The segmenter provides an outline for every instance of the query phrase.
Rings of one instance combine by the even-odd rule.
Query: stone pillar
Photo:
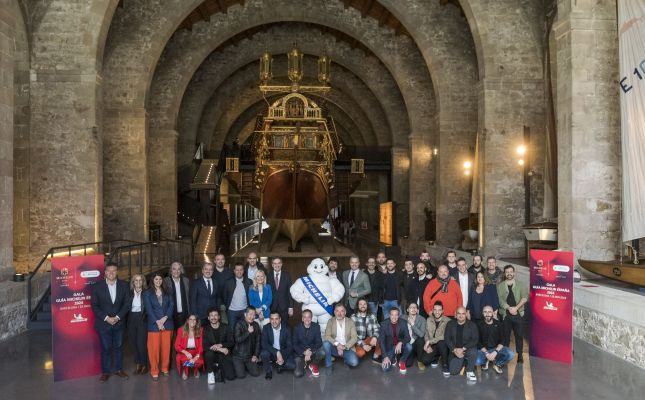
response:
[[[395,218],[396,228],[395,232],[397,236],[395,239],[400,239],[409,236],[409,182],[410,160],[409,151],[407,147],[392,147],[391,186],[391,197],[389,200],[396,202],[396,213]]]
[[[532,142],[529,148],[538,149],[537,143],[543,142],[544,134],[544,126],[542,108],[543,90],[542,79],[509,79],[497,77],[483,79],[480,83],[480,102],[481,152],[483,158],[482,175],[483,204],[480,204],[480,210],[483,214],[483,245],[485,254],[500,257],[521,257],[525,256],[524,235],[521,228],[524,224],[524,191],[523,170],[518,164],[516,149],[524,140],[524,126],[528,126],[532,133]],[[532,163],[540,162],[536,155],[533,150]]]
[[[126,239],[140,241],[145,241],[148,237],[148,184],[146,142],[146,111],[142,108],[133,109],[125,108],[105,108],[104,113],[104,124],[105,130],[103,159],[104,163],[103,173],[104,185],[104,236],[106,240]],[[154,182],[161,186],[162,182]]]
[[[13,141],[14,75],[14,28],[15,16],[4,11],[6,1],[0,1],[3,10],[0,14],[0,219],[3,223],[0,223],[0,281],[6,280],[14,273],[13,260]]]
[[[436,189],[434,167],[432,151],[431,134],[427,133],[426,135],[411,135],[409,138],[410,159],[409,188],[409,236],[412,243],[425,241],[425,221],[426,217],[424,209],[434,204]]]
[[[458,224],[459,219],[465,218],[469,215],[472,175],[465,176],[464,171],[464,161],[474,162],[475,133],[476,119],[475,114],[467,111],[472,108],[463,103],[463,110],[455,104],[446,104],[441,111],[439,124],[438,159],[434,164],[438,166],[436,188],[441,188],[436,191],[436,238],[438,244],[450,247],[459,245],[461,241],[461,234]],[[457,99],[463,102],[470,100],[466,95]]]
[[[557,47],[557,83],[558,177],[558,235],[560,248],[573,251],[577,258],[611,260],[619,250],[621,193],[620,170],[619,91],[616,85],[618,73],[618,41],[616,29],[616,1],[599,2],[560,0],[558,4],[558,19],[554,25]]]
[[[178,133],[174,130],[157,131],[149,137],[148,156],[148,173],[149,181],[153,183],[150,187],[150,224],[160,224],[162,237],[174,238],[177,233],[177,152],[176,154]]]

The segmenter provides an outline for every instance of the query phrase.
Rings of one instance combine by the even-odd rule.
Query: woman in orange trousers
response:
[[[169,376],[170,354],[172,341],[173,325],[173,299],[162,289],[163,278],[160,274],[156,273],[152,275],[150,288],[144,293],[144,300],[145,308],[148,318],[148,339],[147,344],[150,367],[150,372],[153,380],[157,381],[160,368],[162,375]]]

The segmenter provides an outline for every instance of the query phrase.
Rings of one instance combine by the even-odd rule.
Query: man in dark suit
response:
[[[380,345],[383,357],[382,368],[384,372],[389,371],[398,361],[399,370],[401,374],[405,374],[407,370],[406,363],[409,356],[413,348],[410,342],[411,338],[409,332],[406,321],[399,319],[400,313],[398,308],[394,307],[389,310],[389,318],[384,320],[381,324],[379,337],[378,341]]]
[[[190,312],[189,301],[190,281],[187,277],[183,276],[184,270],[183,265],[178,262],[172,262],[170,270],[170,276],[164,278],[163,285],[164,290],[172,299],[174,303],[173,312],[173,319],[175,330],[182,326],[183,326]]]
[[[91,304],[95,317],[94,327],[98,332],[101,344],[101,365],[102,373],[100,377],[101,382],[107,381],[111,372],[120,377],[128,379],[128,375],[124,372],[122,363],[123,355],[123,339],[125,327],[125,319],[130,303],[130,291],[127,283],[117,279],[117,265],[109,263],[105,268],[105,280],[94,284],[91,299]],[[114,370],[110,368],[112,352],[114,356]]]
[[[244,265],[241,263],[236,263],[233,271],[234,277],[226,282],[224,286],[224,305],[226,306],[227,312],[228,325],[232,327],[236,325],[237,321],[244,318],[244,313],[249,304],[248,296],[249,288],[252,284],[252,281],[245,276],[244,269]]]
[[[342,282],[345,287],[345,298],[348,311],[347,315],[349,316],[353,315],[356,309],[358,299],[368,295],[371,293],[371,288],[369,278],[366,273],[359,270],[360,262],[358,256],[351,256],[349,260],[350,266],[350,270],[344,271],[342,275]]]
[[[213,264],[209,262],[205,262],[202,268],[202,277],[196,279],[192,282],[190,290],[190,308],[194,314],[198,315],[202,323],[202,327],[208,325],[208,310],[213,307],[219,307],[219,294],[217,286],[213,277]]]
[[[272,374],[271,361],[275,362],[278,374],[286,370],[291,370],[295,369],[295,364],[293,356],[293,351],[291,333],[289,327],[281,322],[280,314],[276,312],[272,312],[270,316],[270,324],[264,326],[262,330],[260,356],[265,373],[265,379],[272,380]]]
[[[282,259],[278,257],[272,258],[272,267],[273,271],[268,274],[268,283],[271,287],[273,298],[271,308],[271,312],[276,312],[280,314],[281,319],[285,325],[289,325],[289,319],[293,314],[293,300],[290,294],[290,288],[292,284],[292,280],[289,272],[281,271],[282,267]]]

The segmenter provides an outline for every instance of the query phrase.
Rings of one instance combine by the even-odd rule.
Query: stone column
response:
[[[524,197],[523,170],[518,164],[516,149],[524,141],[524,126],[528,126],[532,133],[531,149],[539,148],[538,143],[543,142],[544,128],[542,109],[543,88],[541,79],[510,79],[496,77],[483,79],[480,83],[479,123],[482,130],[481,149],[483,160],[482,176],[483,202],[479,207],[483,215],[484,254],[500,257],[521,257],[525,256],[524,236],[521,228],[524,224]],[[540,162],[536,152],[532,151],[532,163]]]
[[[140,241],[145,241],[148,237],[148,184],[146,142],[146,111],[142,108],[105,108],[104,113],[104,123],[105,131],[103,161],[104,197],[104,235],[106,240],[125,239]],[[154,182],[158,186],[164,182]]]
[[[410,181],[409,194],[410,203],[409,212],[409,236],[412,244],[421,241],[425,241],[425,221],[426,217],[424,209],[434,203],[436,189],[434,167],[437,164],[433,162],[431,133],[426,134],[412,135],[409,138],[409,145],[411,157],[410,164],[409,183]]]
[[[392,147],[391,186],[391,201],[396,202],[396,213],[395,217],[396,229],[396,239],[400,240],[401,238],[409,236],[409,182],[410,160],[409,151],[407,147]]]
[[[3,223],[0,223],[0,281],[6,280],[14,273],[13,260],[13,137],[14,77],[14,16],[6,12],[0,12],[0,219]],[[5,8],[4,0],[0,5]]]
[[[177,231],[177,143],[178,135],[175,130],[156,131],[149,139],[148,154],[148,176],[151,183],[150,188],[150,223],[155,223],[161,225],[161,233],[162,237],[175,238]]]
[[[557,78],[558,180],[558,235],[560,248],[573,251],[577,258],[612,260],[619,249],[621,193],[620,172],[619,90],[616,84],[618,73],[618,41],[616,29],[616,1],[599,2],[560,0],[558,4],[558,19],[554,25],[557,47]]]

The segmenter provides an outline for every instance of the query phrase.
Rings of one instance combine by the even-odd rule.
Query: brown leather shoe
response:
[[[148,370],[148,367],[146,365],[142,365],[141,367],[140,374],[144,375],[147,374]]]
[[[101,375],[99,379],[101,383],[102,383],[106,382],[109,378],[110,375],[108,374],[101,374]]]
[[[121,370],[114,372],[114,375],[118,376],[125,379],[129,379],[129,378],[128,374],[123,371],[124,370]]]

